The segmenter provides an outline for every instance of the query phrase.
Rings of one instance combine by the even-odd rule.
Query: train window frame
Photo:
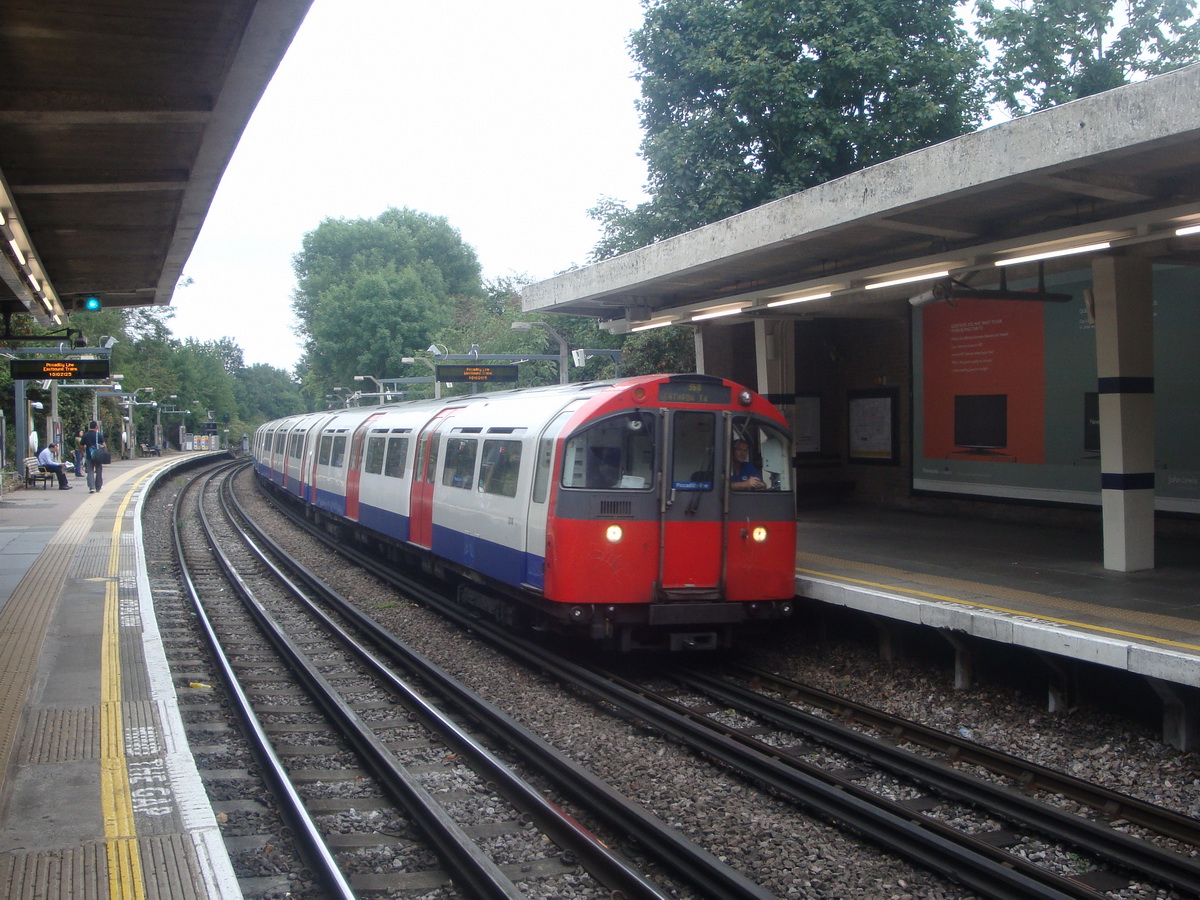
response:
[[[318,465],[323,466],[328,466],[331,454],[333,439],[333,433],[327,433],[321,435],[319,446],[318,459]]]
[[[345,464],[347,437],[345,434],[338,434],[334,436],[330,462],[331,467],[336,468],[343,468]]]
[[[442,472],[441,485],[466,490],[473,488],[475,483],[475,470],[478,459],[479,443],[478,439],[451,435],[446,440],[445,460]]]
[[[383,473],[385,477],[404,478],[407,460],[409,439],[407,436],[398,436],[394,434],[387,439],[387,451],[383,467]]]
[[[387,446],[387,439],[385,435],[377,434],[369,434],[367,440],[363,466],[365,474],[379,475],[383,473],[383,467]]]
[[[731,417],[729,436],[729,463],[727,467],[732,471],[733,457],[732,448],[737,441],[744,440],[749,444],[751,461],[759,471],[765,487],[759,490],[790,492],[795,488],[791,462],[792,456],[792,438],[787,429],[777,423],[755,415],[738,414]]]
[[[625,410],[591,422],[566,437],[559,484],[566,490],[651,491],[656,488],[655,478],[658,448],[657,417],[647,410]]]
[[[512,498],[516,497],[517,493],[523,444],[520,440],[504,439],[484,439],[479,469],[478,490],[482,493]]]
[[[671,486],[674,490],[688,492],[711,492],[715,486],[714,476],[716,469],[717,417],[712,410],[679,410],[671,411]],[[708,434],[701,434],[701,442],[696,442],[694,434],[684,434],[684,429],[690,430],[698,425]],[[680,471],[688,474],[686,478],[679,478]]]

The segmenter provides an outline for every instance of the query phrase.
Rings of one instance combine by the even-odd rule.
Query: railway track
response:
[[[222,681],[244,721],[239,730],[256,738],[253,754],[317,890],[323,896],[350,896],[359,891],[393,893],[449,883],[470,896],[505,897],[551,894],[661,898],[669,895],[599,841],[484,745],[483,731],[503,744],[503,752],[540,777],[557,778],[628,824],[634,822],[651,853],[712,896],[766,900],[770,895],[635,806],[482,701],[389,635],[363,633],[379,629],[322,586],[316,576],[257,546],[257,539],[241,532],[226,470],[201,479],[176,502],[177,522],[177,534],[187,584]],[[206,499],[219,481],[222,515],[215,517]],[[406,852],[385,854],[392,870],[380,872],[380,845]],[[270,836],[258,838],[254,846],[278,851]],[[340,621],[337,607],[348,613],[351,621]],[[218,781],[231,773],[216,769]]]
[[[921,726],[890,721],[875,738],[857,737],[839,745],[828,734],[802,733],[794,721],[801,718],[777,694],[791,686],[773,686],[774,697],[682,670],[654,675],[677,684],[671,697],[610,673],[587,669],[495,629],[448,603],[443,611],[534,666],[641,721],[802,806],[865,835],[878,844],[989,897],[1100,897],[1111,891],[1133,891],[1135,896],[1170,896],[1170,890],[1193,895],[1200,892],[1199,870],[1188,852],[1125,835],[1109,825],[1073,815],[1023,793],[1023,787],[1048,785],[1048,776],[1013,760],[991,763],[1007,784],[991,785],[939,760],[922,763],[918,754],[893,753],[898,738],[931,744],[933,737],[916,738]],[[1112,793],[1092,795],[1098,811],[1135,818],[1139,829],[1159,828],[1166,843],[1187,840],[1186,819]],[[982,753],[967,742],[951,741],[950,755],[979,766]],[[804,760],[812,741],[825,745],[835,762],[820,766]],[[1078,800],[1085,783],[1050,788]],[[884,777],[893,783],[874,792],[863,785]],[[742,673],[742,678],[766,682],[764,673]],[[864,770],[867,762],[887,774],[879,777]],[[905,779],[909,787],[895,787],[895,778]],[[373,567],[369,556],[355,561]],[[430,595],[423,602],[440,603]]]

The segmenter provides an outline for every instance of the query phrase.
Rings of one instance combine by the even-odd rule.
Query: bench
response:
[[[38,480],[41,480],[43,488],[47,488],[56,478],[55,474],[41,466],[38,462],[37,457],[28,457],[24,462],[26,487],[30,488],[34,486]]]
[[[140,445],[142,456],[161,456],[161,449],[155,446],[142,443]]]

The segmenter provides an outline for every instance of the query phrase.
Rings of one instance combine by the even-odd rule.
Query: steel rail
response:
[[[927,726],[901,719],[878,709],[743,663],[727,662],[725,668],[742,674],[749,679],[776,686],[782,692],[811,705],[826,709],[845,721],[855,721],[889,735],[896,741],[907,740],[945,754],[954,762],[972,764],[1013,779],[1026,791],[1038,789],[1068,797],[1095,809],[1109,819],[1122,819],[1200,848],[1200,820],[1054,770]]]
[[[382,740],[369,728],[311,662],[308,657],[264,607],[212,536],[213,551],[247,610],[279,654],[325,712],[340,728],[344,737],[358,750],[371,772],[412,817],[436,849],[457,883],[475,897],[497,900],[519,900],[526,896],[479,847],[417,780],[398,762]],[[223,505],[230,494],[228,479],[221,497]],[[202,516],[206,529],[209,524],[202,507]]]
[[[528,755],[567,793],[618,830],[630,836],[705,896],[725,900],[771,900],[773,895],[604,782],[443,672],[438,690],[444,690],[463,711],[477,718],[483,727]],[[417,597],[420,601],[441,610],[448,602],[445,597],[423,583],[407,578],[347,544],[329,541],[329,536],[286,507],[278,507],[291,521],[385,582]],[[379,640],[381,646],[389,647],[399,654],[397,663],[403,665],[405,656],[422,657],[351,606],[344,611]],[[251,521],[250,525],[268,546],[275,546],[275,542]],[[485,624],[465,615],[459,620],[472,630]],[[301,567],[301,576],[313,579],[315,590],[321,579]],[[435,667],[429,670],[431,677],[440,671]]]
[[[173,521],[173,537],[176,557],[181,577],[191,601],[214,663],[264,778],[280,806],[282,814],[291,827],[299,849],[328,896],[351,900],[355,896],[318,829],[306,809],[283,764],[278,757],[222,646],[214,627],[205,610],[185,556],[180,521],[185,505],[177,500]],[[195,476],[187,487],[202,493],[210,481],[231,466],[227,465],[215,471]]]
[[[435,688],[438,693],[450,699],[476,721],[492,720],[500,737],[520,749],[517,732],[526,730],[477,697],[435,664],[396,639],[319,579],[314,573],[290,557],[255,526],[233,495],[228,498],[257,538],[281,561],[277,565],[249,534],[242,535],[248,549],[280,580],[322,625],[348,647],[373,675],[388,685],[423,723],[467,760],[478,773],[492,779],[498,790],[529,814],[563,850],[572,852],[599,881],[622,896],[642,900],[669,900],[670,895],[663,892],[620,856],[607,848],[592,833],[553,804],[440,709],[375,656],[373,652],[347,632],[331,615],[306,595],[305,587],[382,647],[390,659]],[[291,582],[293,574],[304,583],[304,588]]]
[[[948,797],[979,807],[1021,825],[1026,825],[1105,860],[1192,894],[1200,894],[1200,864],[1182,855],[1024,795],[1002,785],[991,783],[837,723],[802,711],[738,685],[731,684],[707,673],[693,669],[685,671],[663,671],[664,675],[736,709],[786,730],[809,736],[847,754],[863,758],[894,773],[926,785]],[[769,753],[770,747],[754,738],[722,727],[724,734]],[[779,758],[798,766],[803,765],[800,760],[784,755]]]

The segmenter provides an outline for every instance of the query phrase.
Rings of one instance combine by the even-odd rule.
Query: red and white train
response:
[[[737,628],[787,617],[793,608],[796,522],[791,473],[791,438],[782,415],[760,395],[726,380],[705,375],[658,375],[320,412],[272,421],[256,430],[253,447],[255,470],[262,483],[306,508],[308,515],[351,540],[373,544],[395,560],[457,581],[459,597],[504,621],[586,636],[618,649],[708,649],[728,646]],[[759,490],[733,488],[734,443],[745,440],[761,479]]]

